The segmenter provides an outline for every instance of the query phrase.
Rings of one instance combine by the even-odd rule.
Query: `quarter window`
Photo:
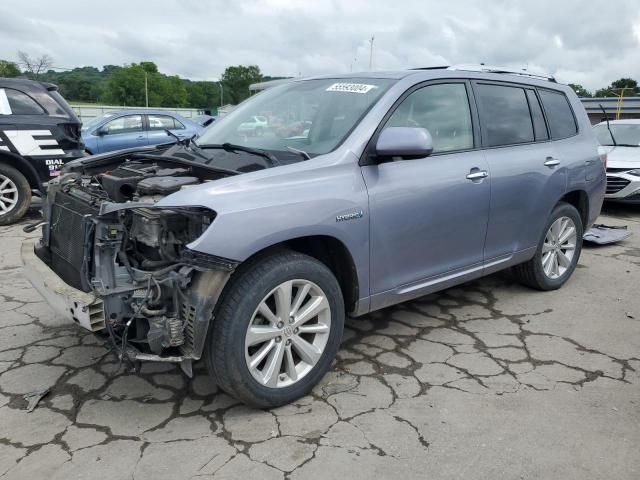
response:
[[[11,109],[7,99],[6,92],[4,89],[0,89],[0,115],[11,115]]]
[[[468,149],[473,148],[473,133],[471,115],[467,93],[465,85],[461,83],[428,85],[415,91],[402,101],[389,119],[385,127],[422,127],[428,129],[433,139],[434,153]]]
[[[11,89],[5,89],[6,94],[12,115],[41,115],[45,113],[43,109],[29,96],[19,91]]]
[[[477,84],[477,89],[481,123],[487,146],[499,146],[530,142],[534,142],[534,134],[533,125],[524,88],[486,84]]]
[[[108,135],[127,133],[137,132],[143,130],[142,121],[142,115],[130,115],[117,118],[106,124],[106,130]]]
[[[577,127],[573,113],[566,97],[563,93],[547,90],[539,90],[539,92],[549,125],[551,136],[555,139],[565,138],[573,135],[577,133]]]

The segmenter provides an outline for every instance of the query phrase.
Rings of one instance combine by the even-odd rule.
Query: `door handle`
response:
[[[545,162],[544,163],[545,166],[552,168],[557,166],[561,163],[560,162],[559,160],[552,157],[547,157]]]
[[[137,139],[139,140],[143,140],[144,138],[144,136],[140,135],[142,136],[138,136]]]
[[[481,180],[489,176],[489,172],[483,170],[481,171],[477,171],[470,173],[466,176],[467,179],[472,181]]]

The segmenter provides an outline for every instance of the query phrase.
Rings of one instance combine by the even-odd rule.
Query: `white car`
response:
[[[640,119],[625,119],[606,122],[602,122],[594,126],[594,132],[601,146],[599,147],[600,153],[607,155],[607,184],[605,200],[640,204]]]
[[[240,133],[255,134],[253,135],[261,136],[264,132],[268,126],[268,121],[266,117],[262,116],[252,116],[248,121],[241,123],[236,130]]]

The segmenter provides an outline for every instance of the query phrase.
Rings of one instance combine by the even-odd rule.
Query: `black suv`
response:
[[[7,225],[20,219],[26,212],[30,204],[32,191],[43,192],[47,181],[59,174],[60,168],[68,161],[83,156],[84,148],[81,138],[81,123],[71,108],[58,92],[55,85],[23,79],[12,79],[0,78],[0,225]]]

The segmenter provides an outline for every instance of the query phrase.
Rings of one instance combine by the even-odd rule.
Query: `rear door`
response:
[[[372,286],[372,309],[415,296],[447,276],[453,276],[467,269],[481,268],[489,209],[490,184],[483,152],[475,147],[479,139],[473,127],[473,115],[468,96],[470,86],[464,81],[448,81],[420,86],[409,92],[385,122],[381,130],[388,127],[425,127],[430,131],[434,144],[434,153],[426,158],[394,161],[361,167],[370,199]]]
[[[100,153],[129,148],[139,147],[148,145],[147,132],[144,128],[143,121],[143,115],[139,114],[132,114],[119,117],[112,120],[103,125],[100,129],[104,133],[100,135],[98,142]]]
[[[551,141],[536,90],[530,86],[507,83],[474,81],[474,89],[482,130],[482,141],[491,174],[491,190],[490,211],[485,250],[485,260],[488,269],[509,260],[516,254],[528,255],[527,250],[536,246],[551,210],[566,189],[566,171],[559,154]]]
[[[187,135],[187,131],[184,125],[173,117],[168,115],[156,114],[147,114],[148,124],[148,143],[151,145],[174,142],[174,138],[167,135],[166,130],[169,130],[180,138],[185,138]]]

